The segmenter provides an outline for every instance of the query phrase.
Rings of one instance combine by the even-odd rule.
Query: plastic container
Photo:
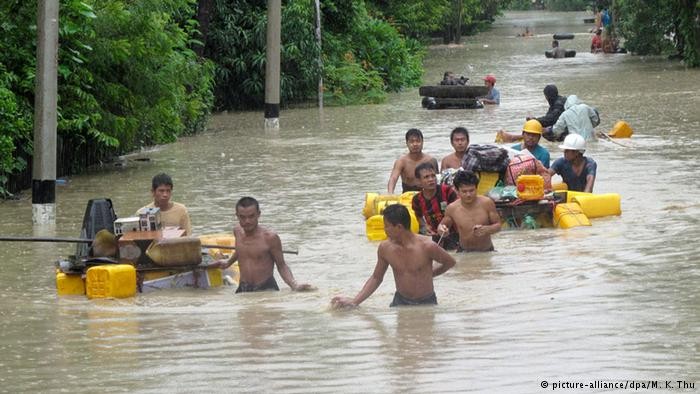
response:
[[[56,283],[57,293],[59,296],[72,295],[85,295],[85,282],[81,274],[73,275],[74,274],[69,275],[59,271],[57,271],[56,276]]]
[[[366,234],[367,238],[371,241],[380,241],[388,238],[384,230],[384,224],[382,215],[374,215],[366,220]]]
[[[594,195],[592,193],[573,191],[567,191],[566,194],[566,202],[569,203],[573,202],[574,198],[578,196],[590,196]]]
[[[384,230],[384,226],[383,215],[375,215],[366,220],[366,234],[367,238],[371,241],[379,241],[387,239],[387,236]],[[411,220],[411,231],[414,233],[418,233],[419,229],[419,223],[412,209],[408,209]]]
[[[201,251],[201,242],[199,238],[195,237],[180,237],[176,238],[165,238],[153,241],[146,251],[146,253],[155,264],[164,267],[172,267],[179,266],[196,265],[200,264],[202,260]]]
[[[613,138],[629,138],[632,136],[633,132],[632,128],[627,122],[623,121],[618,121],[608,135]]]
[[[519,175],[516,181],[516,187],[518,191],[518,198],[525,200],[541,200],[544,196],[544,180],[542,176],[538,175]]]
[[[367,192],[366,194],[365,192],[365,202],[364,206],[362,210],[363,216],[367,219],[371,216],[375,214],[374,210],[375,205],[375,201],[379,195],[378,193]]]
[[[205,245],[228,246],[235,247],[235,237],[230,233],[219,233],[217,234],[212,234],[200,236],[201,245]],[[211,247],[207,251],[210,256],[216,259],[221,258],[224,256],[230,256],[235,251],[232,249],[222,249]]]
[[[601,217],[621,215],[621,210],[620,195],[616,193],[608,193],[604,194],[580,194],[573,197],[571,201],[579,204],[584,214],[589,218],[597,218]]]
[[[566,203],[564,204],[558,204],[555,209],[554,218],[554,225],[564,229],[581,226],[590,226],[591,224],[587,216],[583,212],[580,206],[576,203]]]
[[[133,265],[125,264],[115,264],[113,265],[105,265],[95,266],[88,269],[86,275],[86,293],[88,298],[127,298],[136,295],[136,271]]]
[[[477,187],[477,195],[486,195],[497,183],[500,177],[499,172],[489,172],[483,171],[478,174],[479,176],[479,183]]]
[[[413,207],[412,206],[412,203],[413,197],[419,192],[415,191],[409,191],[407,192],[403,192],[399,197],[399,203],[409,208]]]

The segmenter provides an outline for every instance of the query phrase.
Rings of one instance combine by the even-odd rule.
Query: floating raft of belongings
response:
[[[565,52],[565,56],[566,58],[575,57],[576,55],[576,50],[566,50]],[[553,58],[553,51],[551,50],[546,50],[545,53],[546,58]]]
[[[421,86],[419,89],[419,95],[423,97],[421,103],[423,108],[432,109],[465,108],[482,108],[483,106],[476,98],[484,96],[489,92],[487,86],[467,85],[433,85],[431,86]]]
[[[219,287],[225,282],[238,282],[239,272],[237,264],[225,270],[207,266],[216,259],[229,257],[232,250],[214,248],[202,249],[201,244],[231,247],[235,245],[235,238],[229,234],[205,235],[199,238],[188,237],[168,239],[168,242],[152,241],[144,254],[157,260],[150,263],[138,263],[121,258],[112,260],[104,259],[86,259],[81,269],[65,261],[60,262],[56,272],[57,295],[61,296],[70,295],[85,295],[89,298],[126,298],[134,296],[139,292],[146,293],[159,289],[172,288],[204,288]],[[167,257],[176,253],[177,257],[168,261]],[[180,242],[171,242],[176,239]],[[191,263],[188,259],[194,259]]]
[[[173,288],[190,287],[205,288],[221,286],[224,281],[232,282],[239,268],[224,271],[212,264],[215,259],[228,257],[221,253],[222,249],[203,249],[203,245],[214,245],[224,247],[229,255],[236,242],[232,234],[225,234],[199,237],[182,237],[184,230],[168,227],[162,228],[159,221],[154,222],[155,230],[142,230],[128,221],[117,220],[111,201],[107,199],[97,199],[89,201],[84,217],[81,238],[92,242],[87,246],[79,245],[75,256],[57,261],[56,281],[57,295],[85,295],[89,298],[125,298],[134,296],[138,292],[146,292],[161,288]]]

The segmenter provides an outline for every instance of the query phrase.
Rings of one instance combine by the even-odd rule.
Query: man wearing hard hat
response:
[[[543,128],[539,121],[535,119],[530,119],[524,124],[522,131],[522,136],[523,142],[512,146],[513,149],[520,151],[526,149],[538,160],[543,164],[545,168],[549,168],[550,164],[550,154],[546,148],[539,144],[543,132]]]
[[[549,170],[550,175],[559,174],[568,187],[568,190],[592,193],[597,169],[597,163],[591,158],[584,156],[586,145],[586,141],[581,135],[571,133],[565,137],[563,144],[558,147],[564,150],[564,157],[554,160]]]

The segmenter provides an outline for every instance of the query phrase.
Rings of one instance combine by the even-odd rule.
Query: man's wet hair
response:
[[[420,172],[424,170],[431,170],[435,173],[437,174],[437,170],[432,162],[424,162],[422,163],[421,163],[415,168],[414,173],[415,178],[420,179]]]
[[[171,177],[165,173],[159,173],[152,178],[152,190],[155,191],[158,187],[163,185],[167,185],[171,187],[172,190],[173,186],[173,182]]]
[[[422,142],[424,139],[422,132],[418,129],[416,128],[412,128],[408,130],[405,135],[405,140],[408,141],[410,137],[414,136],[418,137]]]
[[[552,42],[552,46],[555,47],[559,47],[559,41],[557,40],[553,40]]]
[[[259,204],[257,200],[255,198],[246,196],[239,199],[235,208],[237,212],[239,207],[246,208],[251,206],[255,206],[257,212],[260,212]]]
[[[450,137],[450,142],[452,142],[456,134],[463,134],[466,138],[468,142],[469,140],[469,133],[467,129],[468,128],[462,127],[460,127],[462,126],[454,128],[451,132]]]
[[[474,173],[470,171],[466,171],[460,170],[456,174],[453,180],[454,189],[458,189],[462,185],[471,185],[478,186],[480,180],[478,176]]]
[[[394,225],[400,224],[406,229],[410,230],[411,220],[409,213],[407,208],[401,204],[391,204],[384,209],[383,213],[383,217],[390,223]]]

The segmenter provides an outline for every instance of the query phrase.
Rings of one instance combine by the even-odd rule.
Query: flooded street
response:
[[[461,392],[524,393],[546,392],[542,382],[661,381],[658,392],[669,392],[662,382],[684,380],[700,390],[700,269],[698,262],[700,158],[700,72],[659,58],[590,54],[585,13],[507,13],[489,32],[464,39],[462,46],[431,46],[426,59],[425,85],[438,82],[447,69],[468,76],[475,85],[488,73],[496,74],[502,105],[476,110],[422,110],[416,87],[394,95],[383,105],[282,110],[280,132],[264,132],[262,112],[222,114],[212,117],[208,132],[139,155],[151,158],[68,178],[67,185],[57,187],[57,222],[54,230],[32,229],[30,191],[20,201],[0,201],[0,234],[77,237],[89,198],[111,197],[119,217],[129,216],[150,200],[150,179],[158,172],[168,172],[174,179],[174,200],[188,205],[195,235],[231,231],[236,199],[250,194],[261,202],[261,224],[277,229],[285,249],[299,249],[299,255],[285,255],[297,279],[319,287],[314,293],[293,293],[285,285],[280,292],[234,295],[235,288],[165,290],[116,301],[56,296],[53,262],[75,251],[74,244],[0,243],[0,392],[129,392],[152,393],[190,392],[381,393]],[[629,121],[636,134],[622,146],[606,141],[591,142],[586,153],[599,163],[594,193],[620,192],[623,216],[593,219],[590,227],[501,232],[492,237],[497,253],[456,254],[457,266],[434,281],[439,305],[433,308],[389,308],[395,287],[390,272],[378,290],[358,310],[338,312],[328,308],[333,295],[355,296],[375,265],[377,244],[366,240],[362,210],[365,192],[384,192],[394,160],[406,151],[404,133],[413,126],[425,133],[424,151],[440,158],[450,153],[449,134],[455,126],[467,126],[473,143],[492,143],[498,128],[519,132],[527,115],[542,116],[548,108],[541,89],[554,82],[562,95],[575,94],[601,112],[599,131],[609,131],[617,120]],[[576,38],[561,45],[579,52],[573,59],[545,59],[554,32],[576,32]],[[564,155],[555,143],[544,142],[554,159]],[[536,37],[515,38],[527,25]],[[623,390],[585,390],[592,392],[632,392]]]

